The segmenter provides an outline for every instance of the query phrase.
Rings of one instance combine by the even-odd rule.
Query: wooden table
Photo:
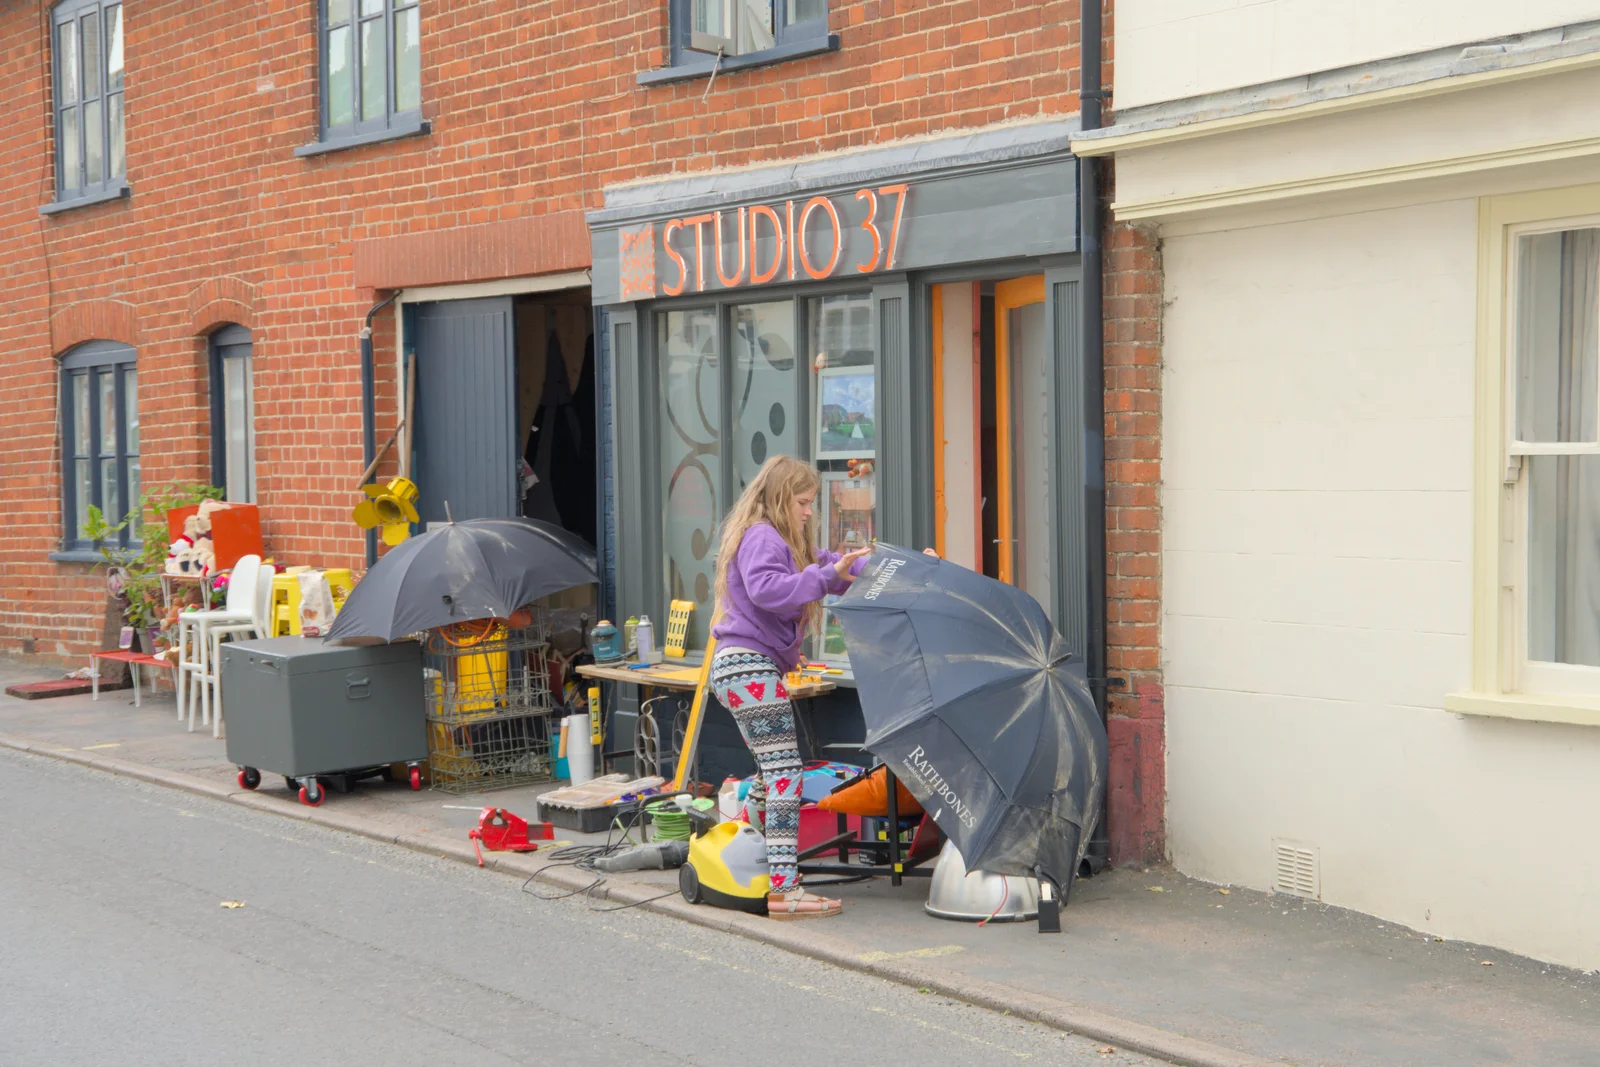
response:
[[[93,699],[98,700],[99,682],[99,660],[120,662],[128,665],[132,681],[136,707],[141,706],[139,669],[141,665],[174,669],[174,664],[169,659],[131,650],[112,650],[93,653],[92,657]],[[155,695],[153,674],[151,680],[152,695]]]
[[[695,758],[709,687],[705,685],[708,665],[714,653],[714,642],[706,649],[704,661],[699,665],[685,664],[681,661],[667,662],[631,670],[626,663],[606,664],[588,664],[577,667],[575,672],[586,678],[639,686],[643,689],[660,689],[694,693],[682,747],[670,789],[675,792],[684,789]],[[822,679],[789,686],[790,700],[805,699],[833,691],[837,687],[834,682]]]
[[[665,662],[637,669],[617,664],[588,664],[577,667],[576,672],[584,677],[608,681],[639,685],[644,687],[688,691],[697,690],[701,671],[700,666]],[[805,699],[833,691],[837,685],[825,678],[789,686],[790,699]]]

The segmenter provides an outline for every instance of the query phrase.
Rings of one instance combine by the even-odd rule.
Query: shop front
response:
[[[1081,345],[1076,165],[1067,147],[1072,124],[1039,123],[818,158],[796,164],[615,187],[589,219],[593,240],[592,297],[609,336],[615,493],[606,503],[615,524],[614,613],[666,619],[671,602],[692,602],[688,646],[704,648],[713,613],[718,523],[764,460],[781,452],[806,458],[822,473],[816,537],[824,548],[874,538],[912,548],[934,547],[946,558],[1024,588],[1044,606],[1076,652],[1091,655],[1085,530],[1100,519],[1100,416],[1086,419]],[[808,655],[841,673],[842,691],[813,717],[811,743],[860,738],[844,641],[829,615]],[[714,711],[701,746],[703,779],[743,767],[731,720],[719,734]]]

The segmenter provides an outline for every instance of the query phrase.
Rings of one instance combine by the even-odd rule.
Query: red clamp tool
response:
[[[531,838],[548,841],[554,840],[553,825],[548,822],[530,824],[525,820],[502,808],[487,806],[482,809],[478,826],[469,831],[469,838],[473,840],[479,866],[484,866],[480,844],[492,851],[532,852],[540,847]]]

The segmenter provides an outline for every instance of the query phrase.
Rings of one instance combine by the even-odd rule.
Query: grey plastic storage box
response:
[[[421,649],[415,641],[365,646],[326,645],[320,638],[284,637],[223,644],[221,682],[226,718],[227,759],[236,765],[296,778],[423,760],[428,756]]]

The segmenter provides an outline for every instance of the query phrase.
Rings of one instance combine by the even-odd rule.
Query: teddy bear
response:
[[[167,574],[199,576],[209,573],[215,569],[215,553],[211,533],[210,513],[218,509],[218,501],[205,501],[198,512],[185,518],[184,532],[170,544],[168,557],[163,568]],[[217,505],[208,508],[206,504]]]

